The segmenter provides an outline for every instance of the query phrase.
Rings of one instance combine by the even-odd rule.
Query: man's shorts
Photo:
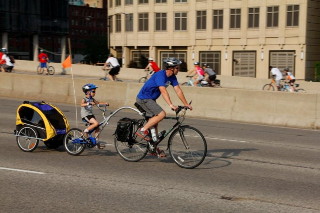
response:
[[[46,62],[42,63],[41,61],[40,66],[42,68],[47,68],[47,63]]]
[[[111,70],[109,72],[110,75],[113,76],[118,75],[120,71],[120,66],[115,67],[111,68]]]
[[[210,75],[209,78],[209,80],[213,81],[216,80],[216,75]]]
[[[147,116],[149,117],[153,117],[157,115],[164,110],[157,104],[155,100],[149,99],[144,99],[142,100],[138,98],[136,98],[136,102],[147,112],[146,115]]]

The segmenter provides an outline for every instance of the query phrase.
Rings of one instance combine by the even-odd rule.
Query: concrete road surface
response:
[[[203,164],[196,169],[190,170],[180,168],[168,157],[164,159],[158,159],[154,157],[148,157],[139,162],[132,163],[122,160],[114,150],[112,135],[116,125],[116,121],[125,116],[135,116],[127,112],[122,113],[112,120],[109,127],[104,130],[102,140],[108,143],[105,150],[98,150],[88,149],[79,156],[72,156],[67,154],[62,147],[57,150],[48,150],[43,143],[32,153],[23,152],[18,148],[15,138],[12,133],[15,128],[16,109],[23,100],[6,99],[0,98],[0,201],[0,212],[120,212],[264,212],[298,212],[320,212],[320,152],[319,131],[285,128],[208,120],[186,119],[185,123],[195,126],[203,132],[208,143],[208,155]],[[55,104],[67,115],[72,127],[76,126],[74,105]],[[79,120],[79,127],[84,128]]]

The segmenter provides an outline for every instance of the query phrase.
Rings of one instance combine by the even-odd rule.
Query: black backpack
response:
[[[118,141],[125,142],[130,142],[132,139],[133,135],[133,131],[134,119],[132,119],[125,117],[126,118],[122,118],[118,121],[117,126],[115,133],[115,135]]]

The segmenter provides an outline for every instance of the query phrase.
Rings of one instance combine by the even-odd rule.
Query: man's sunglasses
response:
[[[91,90],[92,94],[93,93],[97,92],[95,90]]]

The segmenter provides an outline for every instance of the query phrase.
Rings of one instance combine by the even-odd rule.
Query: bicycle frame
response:
[[[125,109],[129,109],[134,111],[138,113],[138,114],[142,116],[144,114],[142,113],[138,110],[132,107],[125,107],[127,106],[119,108],[113,112],[111,112],[111,114],[107,117],[106,118],[105,114],[107,110],[106,111],[106,106],[105,104],[105,109],[101,109],[100,106],[97,105],[98,109],[102,111],[102,115],[104,119],[99,123],[98,127],[94,128],[92,131],[92,132],[96,129],[100,127],[101,127],[100,131],[98,133],[95,137],[96,138],[98,138],[100,134],[105,127],[105,126],[109,124],[109,120],[120,111]]]
[[[179,106],[179,108],[177,112],[176,111],[176,115],[175,117],[171,116],[170,117],[166,117],[163,119],[170,120],[168,119],[175,120],[176,120],[176,122],[170,129],[166,130],[166,131],[163,137],[156,142],[155,143],[154,145],[157,146],[159,144],[169,135],[177,128],[179,128],[182,124],[184,119],[185,113],[184,111],[183,116],[178,116],[179,112],[182,110],[186,110],[186,108],[182,106]],[[167,148],[168,150],[169,145],[169,141],[168,140]],[[183,120],[181,121],[178,120],[182,117],[183,117]],[[178,133],[181,135],[182,138],[181,132]],[[144,113],[141,114],[144,116]],[[139,112],[141,113],[140,110]],[[184,141],[185,143],[185,140]]]

